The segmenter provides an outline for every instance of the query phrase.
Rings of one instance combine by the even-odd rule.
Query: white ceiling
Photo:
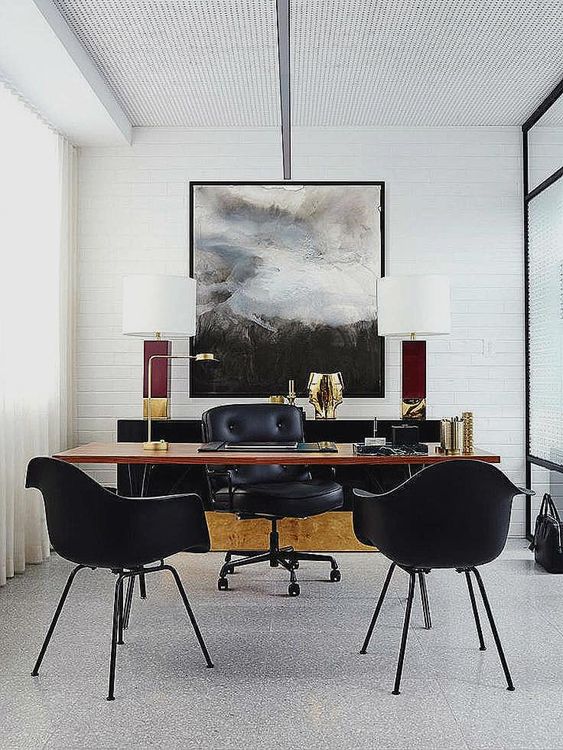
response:
[[[131,140],[131,125],[90,58],[53,6],[43,0],[0,0],[0,76],[58,130],[76,144],[122,144]]]
[[[563,0],[291,0],[292,116],[294,126],[367,126],[520,125],[563,75]],[[134,126],[253,127],[280,125],[275,0],[55,0],[55,4],[93,59]]]

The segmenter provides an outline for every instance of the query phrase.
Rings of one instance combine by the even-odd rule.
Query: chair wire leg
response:
[[[514,691],[515,689],[504,653],[498,632],[482,579],[479,572],[476,567],[471,568],[476,578],[487,615],[493,636],[507,683],[507,690]]]
[[[124,607],[123,584],[119,587],[118,606],[118,636],[117,645],[124,645],[123,635]]]
[[[486,649],[480,619],[479,613],[469,570],[464,571],[467,583],[468,590],[475,622],[479,640],[479,647],[481,651],[487,650]]]
[[[394,571],[396,566],[393,562],[388,570],[386,578],[377,603],[376,607],[360,652],[362,654],[366,654],[368,646],[385,597]]]
[[[162,568],[168,570],[172,573],[189,617],[199,644],[207,663],[207,667],[210,668],[214,666],[207,649],[196,620],[190,605],[179,575],[175,568],[170,565],[166,565]]]
[[[140,598],[142,599],[146,599],[146,578],[144,573],[141,573],[139,577]]]
[[[31,674],[34,676],[38,675],[40,666],[54,631],[74,579],[76,575],[79,571],[87,566],[81,565],[77,565],[70,574],[64,588],[47,633]]]
[[[394,695],[400,695],[400,685],[403,666],[406,647],[409,627],[416,582],[416,572],[410,572],[410,576],[408,596],[405,613],[401,642],[397,667],[394,686],[392,693]]]
[[[107,700],[112,702],[115,698],[114,693],[115,680],[116,660],[118,638],[120,623],[120,600],[122,597],[123,575],[119,573],[115,584],[113,613],[112,630],[112,638],[110,659],[109,683]]]
[[[123,619],[123,629],[128,629],[130,623],[130,619],[135,583],[135,577],[130,577],[127,583],[127,588],[125,598],[124,610]]]
[[[426,574],[421,571],[418,574],[421,595],[421,599],[424,619],[424,627],[428,630],[432,628],[432,623],[426,580]]]

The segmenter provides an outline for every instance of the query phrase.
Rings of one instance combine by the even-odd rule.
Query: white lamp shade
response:
[[[449,334],[451,330],[450,289],[449,280],[446,276],[436,275],[388,276],[378,280],[377,296],[378,318],[378,334],[384,336],[409,337],[412,333],[422,337]]]
[[[158,334],[164,339],[193,337],[196,330],[196,282],[193,278],[165,275],[132,275],[124,277],[123,284],[123,334],[151,338]]]

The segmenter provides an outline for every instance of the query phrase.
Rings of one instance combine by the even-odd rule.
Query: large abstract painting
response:
[[[342,372],[346,396],[377,397],[384,396],[384,342],[377,334],[376,303],[376,281],[383,273],[384,243],[383,220],[384,184],[379,182],[362,183],[190,183],[190,266],[197,283],[198,324],[193,351],[213,352],[220,361],[219,365],[192,368],[191,395],[197,397],[224,396],[253,397],[287,393],[289,378],[294,379],[298,393],[305,394],[309,372]]]

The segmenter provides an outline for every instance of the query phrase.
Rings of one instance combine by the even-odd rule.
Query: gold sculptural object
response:
[[[308,383],[309,401],[315,408],[315,419],[336,419],[336,407],[342,403],[344,386],[341,372],[331,373],[321,373],[311,372]]]
[[[463,453],[468,454],[472,454],[474,451],[474,417],[472,412],[467,411],[462,413],[462,418],[464,425]]]
[[[285,397],[282,395],[270,395],[268,399],[269,403],[278,404],[284,404],[285,402]]]

